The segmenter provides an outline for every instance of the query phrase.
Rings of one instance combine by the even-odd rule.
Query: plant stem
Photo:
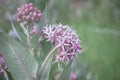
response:
[[[9,80],[8,76],[5,70],[4,71],[4,75],[6,80]]]
[[[32,47],[30,35],[30,31],[28,27],[30,26],[27,26],[27,40],[29,48],[31,54],[34,55],[34,53]]]
[[[38,77],[40,77],[40,75],[43,73],[41,73],[45,65],[50,57],[53,53],[59,46],[57,46],[53,48],[49,53],[42,64],[38,73],[39,76]],[[39,79],[39,78],[38,78],[38,79]]]

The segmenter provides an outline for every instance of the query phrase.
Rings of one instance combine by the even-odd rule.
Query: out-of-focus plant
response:
[[[0,32],[0,50],[3,56],[0,59],[2,61],[4,56],[5,61],[1,62],[0,65],[0,70],[2,70],[5,74],[5,76],[4,76],[6,80],[9,80],[9,75],[8,77],[6,70],[5,72],[6,66],[7,63],[8,70],[9,72],[12,76],[14,80],[49,80],[49,76],[50,70],[52,63],[57,63],[59,68],[61,64],[65,64],[65,68],[60,72],[59,80],[76,80],[78,75],[71,73],[71,66],[72,60],[76,57],[78,53],[81,53],[82,49],[80,42],[81,43],[76,32],[71,29],[70,26],[66,25],[58,24],[50,25],[46,23],[40,33],[39,28],[40,25],[37,23],[39,22],[41,17],[42,17],[42,12],[36,7],[31,3],[29,3],[23,5],[16,10],[18,10],[17,15],[17,22],[20,23],[20,26],[22,30],[21,34],[17,29],[16,29],[12,22],[11,22],[13,30],[12,29],[9,33],[9,35],[3,32]],[[48,50],[51,49],[51,51],[47,51],[45,48],[44,50],[44,46],[49,48],[48,49]],[[43,56],[41,55],[45,55],[46,53],[46,56],[43,61]],[[56,55],[56,59],[52,62],[54,58],[54,55]],[[48,47],[49,45],[47,44],[50,43],[50,47]],[[47,43],[46,45],[43,44]],[[57,53],[57,54],[54,53],[58,52]],[[6,64],[5,62],[6,60]]]

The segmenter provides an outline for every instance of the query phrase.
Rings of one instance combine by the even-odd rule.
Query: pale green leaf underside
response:
[[[36,78],[36,74],[38,66],[37,62],[27,49],[17,41],[11,38],[11,37],[4,33],[0,33],[0,53],[1,51],[3,55],[7,64],[9,70],[12,75],[12,76],[14,79],[15,80],[34,80],[32,79]]]

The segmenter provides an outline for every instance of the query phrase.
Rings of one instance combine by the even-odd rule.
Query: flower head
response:
[[[38,22],[39,21],[42,14],[40,10],[35,7],[34,6],[32,3],[27,3],[29,4],[25,4],[18,8],[17,11],[18,11],[17,16],[17,22],[21,23],[25,26],[29,24],[31,22]]]
[[[82,51],[80,50],[82,49],[80,43],[80,41],[77,34],[68,26],[67,25],[65,26],[61,24],[56,24],[58,25],[48,25],[43,28],[42,33],[42,37],[47,39],[47,41],[50,41],[53,45],[58,46],[58,53],[56,55],[56,62],[64,62],[62,61],[68,62],[74,58],[75,56],[76,58],[77,53]]]

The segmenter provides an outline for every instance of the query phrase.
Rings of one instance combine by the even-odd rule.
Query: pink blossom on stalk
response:
[[[17,9],[18,13],[17,14],[17,22],[21,23],[25,26],[29,24],[31,22],[37,22],[41,19],[40,18],[42,15],[41,11],[35,7],[34,6],[32,3],[27,3],[29,4],[25,4],[20,7]]]
[[[70,80],[77,80],[77,74],[75,73],[71,73],[70,76]]]
[[[1,53],[0,55],[0,73],[1,73],[6,69],[7,71],[7,66],[3,57]]]
[[[37,25],[33,26],[33,28],[31,34],[32,35],[33,35],[37,34],[38,30],[38,25]]]
[[[59,46],[58,49],[58,53],[56,55],[56,62],[64,62],[68,63],[69,61],[74,59],[78,53],[81,53],[82,48],[80,44],[80,41],[77,34],[76,35],[75,31],[72,30],[69,26],[65,25],[65,26],[61,24],[57,24],[55,25],[47,25],[43,28],[42,33],[41,37],[42,35],[42,37],[47,39],[47,41],[49,41],[55,46]]]

